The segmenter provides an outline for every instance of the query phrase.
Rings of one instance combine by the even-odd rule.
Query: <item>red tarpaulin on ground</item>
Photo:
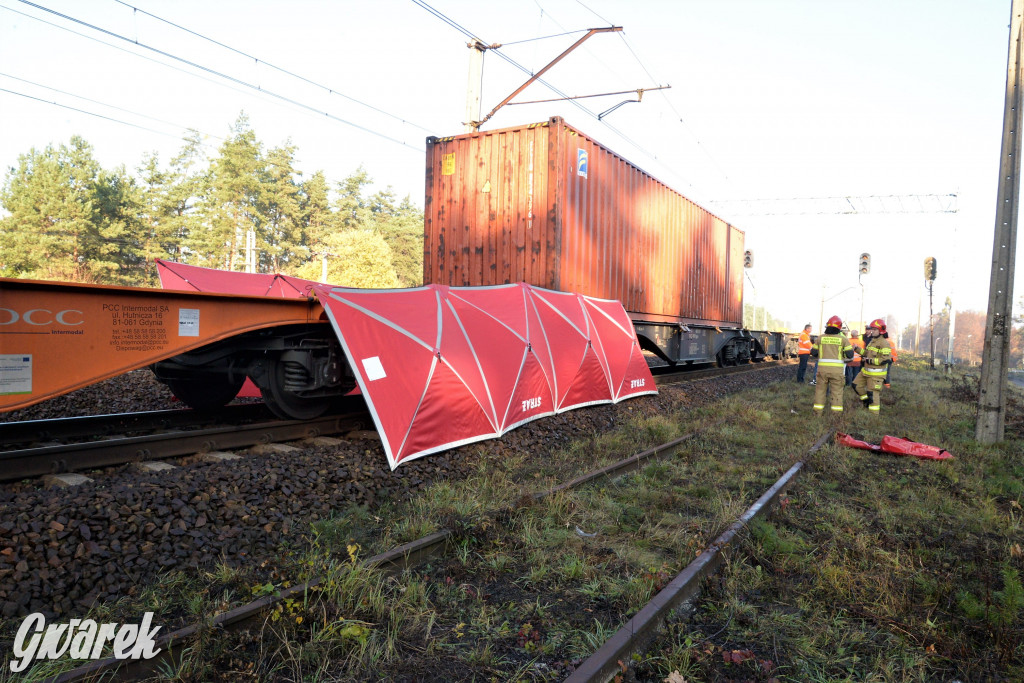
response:
[[[925,459],[943,460],[953,458],[952,454],[944,449],[898,437],[886,435],[882,439],[881,444],[876,444],[857,439],[847,434],[837,432],[836,439],[841,445],[868,450],[875,452],[883,452],[901,455],[910,455]]]
[[[435,285],[405,290],[362,290],[318,285],[313,289],[327,311],[375,421],[392,470],[402,462],[467,443],[496,437],[517,426],[540,417],[587,405],[616,402],[637,395],[658,393],[628,317],[620,303],[541,289],[521,283],[493,287],[453,288]]]

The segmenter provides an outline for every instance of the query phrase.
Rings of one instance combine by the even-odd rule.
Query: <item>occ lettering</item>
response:
[[[0,308],[0,325],[10,325],[16,323],[20,320],[29,325],[40,326],[50,325],[54,323],[65,326],[76,326],[84,323],[82,311],[71,309],[61,310],[55,314],[47,309],[32,309],[22,313],[12,309]]]

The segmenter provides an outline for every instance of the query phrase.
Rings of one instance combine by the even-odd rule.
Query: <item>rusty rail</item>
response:
[[[804,466],[804,460],[823,446],[832,436],[832,432],[826,432],[810,449],[804,459],[797,462],[735,522],[648,603],[566,679],[566,683],[603,683],[621,672],[619,661],[629,661],[631,654],[640,650],[655,638],[663,623],[673,610],[699,593],[699,580],[714,572],[724,561],[737,535],[754,519],[765,516]]]

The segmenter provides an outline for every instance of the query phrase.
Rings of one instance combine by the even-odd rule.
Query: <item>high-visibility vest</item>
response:
[[[894,363],[898,360],[898,356],[896,348],[896,342],[891,338],[889,338],[888,341],[890,347],[891,359]]]
[[[810,353],[812,346],[809,332],[804,331],[800,333],[798,341],[798,355],[806,355]]]
[[[888,342],[885,338],[879,336],[871,339],[866,345],[862,353],[863,373],[868,376],[879,376],[884,377],[886,373],[885,363],[891,357],[891,351]]]
[[[865,344],[860,337],[850,339],[850,342],[854,350],[854,356],[849,365],[856,367],[860,367],[862,358],[861,355],[861,350],[864,348]]]
[[[848,352],[852,351],[852,347],[848,339],[842,333],[830,334],[827,333],[820,336],[817,342],[813,345],[813,349],[817,350],[819,367],[835,366],[842,367],[845,365],[845,359]]]

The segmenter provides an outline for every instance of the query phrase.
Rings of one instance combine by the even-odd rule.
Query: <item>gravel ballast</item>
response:
[[[64,618],[83,615],[90,606],[133,594],[170,569],[209,568],[220,562],[235,566],[280,557],[284,545],[300,543],[310,523],[359,504],[373,510],[383,499],[412,496],[436,480],[462,478],[476,469],[481,459],[496,458],[510,451],[541,458],[574,440],[587,438],[616,429],[635,415],[667,414],[681,407],[701,405],[729,393],[790,378],[793,369],[784,367],[664,388],[659,395],[640,397],[615,405],[592,406],[535,421],[498,438],[414,460],[390,472],[378,439],[348,438],[339,445],[306,447],[289,455],[250,455],[225,463],[194,462],[162,473],[142,473],[130,466],[102,471],[92,483],[68,489],[31,487],[21,484],[0,489],[0,611],[6,619],[36,612]],[[151,379],[132,373],[18,413],[23,419],[176,407],[169,394],[155,398]]]

